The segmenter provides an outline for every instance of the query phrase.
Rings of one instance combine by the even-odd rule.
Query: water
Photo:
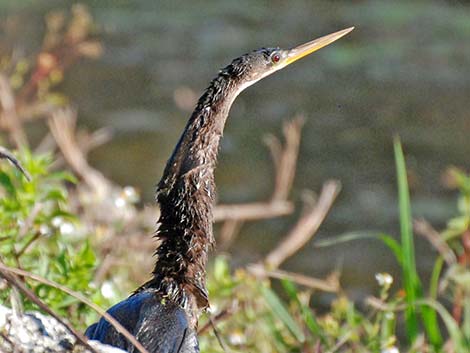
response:
[[[445,189],[441,180],[443,171],[449,164],[469,168],[470,120],[468,114],[468,95],[470,88],[470,7],[454,2],[440,2],[334,1],[242,1],[232,2],[192,1],[91,1],[85,1],[99,25],[100,36],[106,50],[99,60],[82,62],[72,70],[62,88],[79,109],[79,123],[91,129],[112,126],[115,139],[91,153],[91,162],[110,178],[123,185],[135,185],[142,191],[145,202],[152,202],[154,186],[190,112],[175,103],[175,92],[188,91],[199,95],[213,76],[234,57],[261,46],[290,47],[328,33],[354,25],[357,29],[345,38],[248,89],[236,101],[226,128],[217,173],[219,199],[225,203],[268,199],[272,188],[272,166],[262,140],[264,133],[280,134],[282,123],[300,113],[307,117],[293,194],[294,200],[298,200],[303,189],[319,190],[326,178],[340,179],[344,188],[331,213],[317,235],[321,239],[346,232],[383,231],[398,235],[398,225],[392,139],[395,134],[401,135],[408,161],[412,192],[414,215],[426,218],[439,228],[455,211],[456,192]],[[373,273],[383,271],[397,272],[396,264],[389,251],[378,242],[368,240],[326,248],[316,249],[313,242],[285,264],[283,268],[321,277],[336,268],[342,269],[344,285],[355,295],[373,287]],[[236,263],[259,260],[296,221],[294,215],[282,219],[248,224],[231,250]],[[0,2],[1,15],[14,14],[23,19],[24,26],[17,37],[28,47],[40,40],[43,16],[50,8],[67,7],[66,2],[54,1],[21,2]],[[426,243],[418,241],[418,260],[423,276],[429,275],[433,252]]]

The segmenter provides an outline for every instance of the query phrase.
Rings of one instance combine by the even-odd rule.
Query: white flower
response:
[[[123,197],[119,196],[120,197],[115,198],[114,203],[115,207],[120,208],[122,208],[126,206],[126,201]]]
[[[54,227],[59,228],[64,221],[63,217],[59,216],[54,217],[51,221],[51,223]]]
[[[114,297],[115,295],[115,293],[114,288],[112,283],[108,281],[107,281],[103,283],[101,287],[101,293],[105,298],[110,299]]]
[[[395,314],[393,312],[389,311],[388,311],[386,312],[385,313],[385,317],[387,320],[391,320],[395,319]]]
[[[235,331],[229,334],[229,340],[231,344],[235,346],[240,345],[242,345],[246,343],[246,338],[244,334],[242,332],[238,331]]]
[[[384,349],[382,349],[381,353],[400,353],[398,348],[394,346],[389,347]]]
[[[131,203],[135,203],[139,201],[139,195],[137,191],[134,187],[130,186],[125,186],[122,190],[122,196],[127,202]]]
[[[72,223],[68,222],[63,222],[60,226],[60,230],[61,234],[66,235],[72,235],[75,231],[75,227]]]
[[[393,282],[393,278],[390,274],[386,273],[376,273],[375,277],[379,285],[379,286],[383,287],[384,286],[390,287]]]
[[[42,236],[46,236],[50,235],[51,231],[50,227],[49,226],[45,224],[41,224],[39,228],[39,232]]]

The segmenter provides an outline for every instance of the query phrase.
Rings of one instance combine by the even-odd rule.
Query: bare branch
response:
[[[298,117],[284,124],[283,132],[285,141],[284,145],[275,136],[271,135],[266,136],[264,140],[270,151],[276,173],[275,182],[273,193],[269,202],[261,203],[253,203],[238,205],[231,205],[227,206],[221,205],[216,206],[214,213],[214,217],[216,221],[226,220],[223,226],[219,244],[221,248],[226,249],[229,247],[242,227],[244,221],[278,217],[293,213],[293,206],[287,199],[291,189],[294,180],[302,127],[304,121],[303,117]]]
[[[45,101],[34,101],[26,103],[21,103],[21,96],[19,104],[17,104],[16,108],[16,112],[17,116],[23,123],[27,123],[33,121],[39,120],[43,120],[54,111],[57,107],[52,103]]]
[[[83,152],[83,154],[87,155],[89,151],[90,151],[96,148],[109,142],[112,138],[113,132],[111,128],[107,127],[104,127],[90,133],[87,132],[83,133],[84,132],[79,133],[77,137],[77,141],[79,146]]]
[[[282,151],[282,145],[280,140],[273,134],[268,133],[270,134],[264,134],[266,135],[262,138],[265,144],[268,148],[270,152],[271,158],[273,162],[275,170],[278,170],[279,168]]]
[[[280,202],[254,203],[227,205],[217,205],[214,211],[214,220],[217,222],[224,220],[256,220],[277,217],[289,214],[293,212],[293,206],[290,202],[284,201],[280,201]]]
[[[376,297],[372,296],[370,296],[366,298],[365,303],[375,309],[382,311],[391,311],[396,312],[405,310],[407,306],[406,304],[399,304],[401,305],[393,304],[389,304]]]
[[[239,220],[235,220],[227,219],[223,224],[220,231],[220,235],[218,241],[218,247],[219,251],[223,251],[228,249],[232,244],[244,223],[243,221]]]
[[[0,337],[7,342],[12,349],[15,349],[16,348],[13,342],[2,332],[0,332]],[[16,353],[15,350],[14,352]]]
[[[208,320],[213,330],[213,332],[220,346],[224,352],[230,352],[230,351],[227,346],[224,342],[217,329],[214,322],[210,316],[209,316]]]
[[[82,151],[79,147],[76,138],[75,127],[76,129],[76,113],[70,109],[64,109],[60,110],[56,110],[48,121],[50,130],[63,154],[66,161],[71,167],[97,195],[105,195],[110,185],[109,181],[99,172],[89,165]]]
[[[338,351],[344,344],[346,344],[353,334],[352,331],[348,331],[342,336],[338,339],[334,347],[328,351],[326,352],[329,353],[334,353]]]
[[[276,143],[271,142],[267,147],[270,147],[273,160],[276,166],[276,176],[274,192],[272,196],[272,200],[287,200],[289,194],[295,177],[302,128],[304,123],[304,119],[302,116],[298,116],[291,121],[286,122],[283,127],[283,133],[285,140],[284,147],[279,148],[274,146],[282,146],[280,142]]]
[[[39,213],[43,207],[44,206],[42,202],[35,202],[35,203],[32,209],[29,213],[26,219],[22,225],[21,226],[18,233],[18,238],[23,238],[31,228],[33,225],[34,221]],[[25,244],[25,251],[27,246]]]
[[[232,300],[232,302],[213,317],[203,326],[198,330],[198,335],[200,335],[204,333],[214,325],[218,322],[222,321],[231,316],[237,311],[239,307],[238,302],[237,300]]]
[[[112,129],[108,128],[101,128],[91,133],[87,133],[79,132],[77,136],[77,142],[78,146],[82,152],[82,154],[86,157],[89,151],[110,141],[112,136]],[[48,133],[42,140],[35,149],[35,153],[41,153],[54,151],[57,147],[57,143],[52,134]],[[57,155],[54,161],[51,166],[54,169],[62,166],[65,162],[63,155]]]
[[[270,269],[276,269],[288,258],[294,254],[308,242],[313,237],[329,211],[334,201],[340,190],[340,183],[337,181],[330,181],[325,182],[318,201],[311,211],[306,213],[303,217],[301,217],[295,226],[279,244],[276,248],[271,251],[266,257],[265,262]]]
[[[453,251],[440,235],[427,221],[423,219],[413,221],[413,226],[416,233],[424,237],[428,240],[444,259],[448,265],[452,265],[457,263],[457,259],[455,254]]]
[[[287,279],[293,282],[306,287],[327,292],[338,292],[340,288],[338,279],[336,277],[329,280],[323,280],[295,273],[279,270],[270,270],[266,269],[263,265],[259,264],[252,264],[247,267],[248,272],[252,274],[257,277],[269,277],[279,279]]]
[[[323,352],[321,344],[321,341],[319,340],[318,339],[315,345],[314,352],[315,353],[321,353]]]
[[[18,117],[16,111],[15,97],[12,90],[8,80],[3,74],[0,74],[0,103],[2,107],[2,113],[0,116],[0,120],[4,128],[9,132],[11,140],[17,147],[26,146],[27,144],[27,140],[26,135],[23,129],[21,121]]]
[[[19,262],[19,259],[23,254],[29,248],[33,242],[37,240],[41,235],[41,233],[40,232],[36,232],[23,246],[15,255]]]

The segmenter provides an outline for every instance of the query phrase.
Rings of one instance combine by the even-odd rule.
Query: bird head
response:
[[[327,35],[290,49],[272,48],[263,48],[253,51],[233,60],[230,65],[223,69],[221,73],[235,78],[238,82],[238,93],[247,87],[267,76],[312,53],[332,43],[352,31],[355,27],[352,27],[333,33]]]

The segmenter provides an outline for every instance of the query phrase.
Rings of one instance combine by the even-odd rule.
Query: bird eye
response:
[[[282,56],[278,53],[274,53],[271,57],[271,61],[274,63],[278,63],[280,61],[281,57]]]

